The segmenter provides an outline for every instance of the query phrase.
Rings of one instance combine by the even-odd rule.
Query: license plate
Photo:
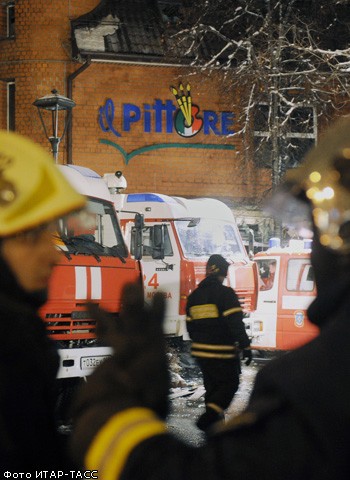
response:
[[[94,369],[99,365],[106,359],[110,357],[110,355],[101,355],[99,356],[82,357],[81,360],[81,369],[83,370],[90,369]]]

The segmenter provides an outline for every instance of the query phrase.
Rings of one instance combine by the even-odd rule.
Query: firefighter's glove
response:
[[[170,383],[162,325],[165,307],[163,294],[155,294],[152,306],[145,305],[142,288],[138,285],[130,284],[123,290],[121,314],[116,318],[101,309],[95,304],[89,304],[88,309],[92,317],[97,320],[97,335],[100,342],[111,347],[114,352],[112,356],[102,363],[88,379],[87,384],[83,390],[78,401],[77,409],[84,409],[95,402],[104,403],[107,409],[116,412],[131,407],[137,406],[151,408],[160,418],[165,418],[168,412],[168,394]]]
[[[244,349],[242,355],[242,360],[246,362],[244,362],[246,366],[249,366],[251,364],[252,360],[252,351],[249,349]]]

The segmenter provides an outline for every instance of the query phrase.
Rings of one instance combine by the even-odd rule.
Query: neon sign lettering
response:
[[[157,99],[153,105],[148,104],[144,104],[142,109],[136,105],[129,103],[122,105],[122,116],[123,130],[126,132],[130,132],[133,125],[141,121],[143,125],[143,131],[146,133],[162,133],[164,128],[163,121],[165,116],[165,129],[166,133],[173,133],[173,114],[176,109],[171,100],[167,100],[164,104],[161,100]]]
[[[141,106],[131,103],[126,103],[121,105],[121,114],[119,119],[117,118],[115,106],[112,99],[107,99],[104,105],[99,108],[99,116],[98,120],[100,128],[104,133],[109,132],[120,138],[123,133],[129,133],[141,126],[144,133],[164,133],[171,134],[175,132],[182,137],[192,137],[202,131],[204,135],[226,136],[234,134],[234,128],[235,116],[233,112],[217,112],[209,110],[204,110],[201,113],[198,106],[194,104],[188,99],[187,103],[182,99],[185,95],[181,97],[177,97],[177,106],[170,100],[163,101],[159,99],[155,99],[153,104],[146,103]],[[118,122],[122,128],[116,127]]]
[[[121,134],[116,130],[115,129],[113,125],[114,119],[114,114],[115,110],[113,101],[109,99],[108,99],[105,104],[104,106],[99,108],[99,125],[103,132],[111,132],[115,135],[121,138]]]
[[[170,100],[155,99],[153,104],[145,103],[141,107],[132,103],[121,104],[120,116],[117,116],[113,100],[109,98],[99,109],[98,123],[102,131],[106,133],[111,133],[117,137],[122,137],[122,133],[129,133],[141,127],[144,133],[169,134],[177,133],[180,137],[191,138],[201,132],[205,135],[230,136],[234,134],[234,128],[235,116],[233,112],[217,112],[210,110],[205,110],[201,112],[199,106],[192,102],[191,87],[189,83],[185,88],[181,82],[178,88],[170,87],[170,91],[175,97],[176,105]],[[135,157],[144,153],[161,149],[193,149],[236,150],[234,145],[207,142],[201,143],[186,143],[182,142],[164,143],[155,143],[138,148],[129,152],[125,150],[123,146],[109,139],[102,138],[99,141],[116,149],[122,157],[126,166]]]

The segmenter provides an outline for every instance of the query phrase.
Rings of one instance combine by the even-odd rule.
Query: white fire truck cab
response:
[[[305,241],[292,240],[287,248],[280,248],[279,239],[271,239],[273,246],[266,251],[257,253],[254,258],[258,268],[259,280],[259,288],[257,308],[245,321],[248,328],[247,332],[252,340],[252,348],[259,350],[291,350],[307,342],[317,335],[318,328],[309,322],[306,310],[316,295],[316,291],[312,266],[310,262],[310,248],[305,248]],[[309,240],[307,247],[311,246]]]
[[[256,304],[257,273],[255,263],[250,261],[244,246],[232,212],[225,204],[215,199],[205,198],[188,199],[156,193],[134,193],[126,194],[118,193],[115,187],[115,174],[105,174],[104,178],[110,189],[127,244],[132,254],[141,242],[142,262],[146,301],[150,301],[157,291],[162,291],[166,301],[166,312],[164,333],[169,336],[187,338],[185,323],[185,309],[188,296],[205,276],[206,262],[211,254],[221,254],[231,263],[226,282],[234,288],[246,312],[253,310]],[[134,219],[136,212],[143,215],[142,237],[138,239]]]

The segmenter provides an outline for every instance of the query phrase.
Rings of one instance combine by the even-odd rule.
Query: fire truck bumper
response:
[[[59,350],[60,360],[60,365],[57,378],[61,379],[65,378],[82,377],[90,375],[95,368],[107,358],[112,355],[112,349],[108,347],[93,347],[89,348],[84,348],[62,349]]]

